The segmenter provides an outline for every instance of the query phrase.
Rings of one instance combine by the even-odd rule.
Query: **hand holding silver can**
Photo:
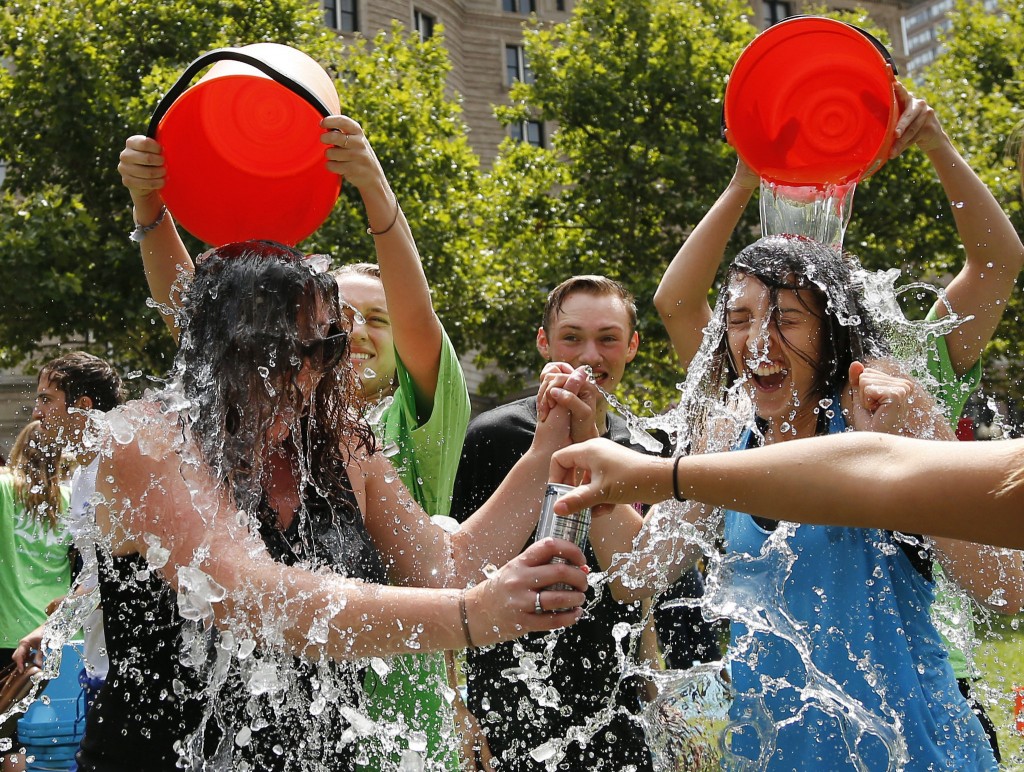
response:
[[[535,539],[539,540],[550,537],[558,538],[573,542],[584,551],[588,539],[591,520],[591,511],[588,507],[578,512],[563,516],[555,514],[554,505],[558,498],[572,490],[573,486],[555,483],[547,483]],[[563,584],[557,584],[545,589],[574,590],[571,586]],[[555,557],[552,562],[568,562],[563,559]]]

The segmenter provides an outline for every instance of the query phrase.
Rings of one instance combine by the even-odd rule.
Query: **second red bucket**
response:
[[[793,17],[762,32],[744,49],[733,68],[725,93],[725,136],[746,163],[765,180],[784,185],[837,185],[866,178],[887,160],[899,111],[894,92],[895,69],[887,52],[875,39],[856,27],[825,17]]]
[[[341,112],[337,92],[328,74],[310,57],[285,45],[262,43],[236,48],[217,49],[195,60],[163,99],[150,122],[149,134],[162,144],[168,176],[162,197],[179,224],[199,239],[214,246],[247,239],[269,239],[293,245],[311,235],[330,214],[340,191],[340,177],[327,171],[319,123],[322,117]],[[214,65],[195,86],[189,86],[193,77],[210,64]]]

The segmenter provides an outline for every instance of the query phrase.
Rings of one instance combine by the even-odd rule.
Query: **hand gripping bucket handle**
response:
[[[176,82],[160,101],[152,117],[147,130],[147,137],[155,138],[159,124],[168,110],[187,89],[198,72],[217,61],[232,60],[248,65],[258,70],[305,100],[324,117],[331,116],[331,111],[317,95],[302,83],[277,70],[274,66],[259,58],[234,48],[221,48],[209,52],[197,58],[189,65]]]

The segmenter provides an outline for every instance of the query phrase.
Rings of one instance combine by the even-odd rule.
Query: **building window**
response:
[[[566,7],[565,0],[556,0],[555,6],[557,11],[565,11]]]
[[[544,147],[544,134],[542,121],[527,120],[513,124],[509,128],[511,137],[518,142],[525,142],[536,147]]]
[[[417,9],[414,9],[414,28],[418,33],[422,42],[433,36],[436,22],[436,18],[433,16]]]
[[[357,10],[357,0],[323,0],[323,10],[326,27],[344,32],[356,32],[359,28]]]
[[[935,38],[935,34],[933,28],[926,28],[921,31],[909,37],[907,41],[907,49],[908,53],[913,53],[924,47],[933,43]]]
[[[536,4],[535,0],[502,0],[503,6],[503,10],[508,13],[515,13],[523,15],[528,15],[536,11]]]
[[[765,13],[764,20],[767,28],[782,21],[792,15],[791,3],[778,0],[764,0],[764,9]]]
[[[506,64],[507,84],[510,86],[517,81],[522,81],[529,84],[534,82],[534,76],[527,62],[524,47],[517,45],[506,45]]]

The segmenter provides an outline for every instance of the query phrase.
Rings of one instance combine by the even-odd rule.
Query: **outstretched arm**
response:
[[[947,287],[947,297],[954,312],[963,317],[974,316],[946,336],[951,362],[957,375],[964,376],[979,359],[995,331],[1018,275],[1024,266],[1024,246],[1005,213],[988,189],[956,149],[941,126],[933,109],[922,100],[912,96],[901,84],[897,84],[897,94],[903,106],[903,112],[896,127],[897,139],[890,154],[894,157],[913,144],[925,152],[936,171],[948,199],[966,257],[964,266]],[[940,303],[936,305],[937,316],[945,316],[948,310]]]
[[[729,240],[754,192],[759,185],[759,178],[740,159],[734,174],[727,188],[686,239],[668,267],[654,296],[654,302],[682,366],[686,368],[700,347],[704,330],[711,318],[708,296]]]
[[[158,305],[161,315],[176,341],[180,333],[173,314],[180,306],[180,297],[173,292],[181,273],[191,275],[194,271],[193,261],[179,235],[170,213],[166,213],[158,226],[145,232],[140,243],[144,269],[151,296]],[[164,205],[160,191],[164,186],[166,174],[161,148],[155,139],[140,135],[128,138],[119,159],[118,171],[132,198],[134,222],[148,227],[159,219]]]
[[[464,594],[460,591],[383,586],[283,565],[271,559],[258,535],[245,526],[222,486],[205,469],[183,459],[194,450],[170,447],[165,426],[140,427],[133,439],[123,445],[115,441],[100,465],[97,490],[103,501],[97,506],[97,522],[114,554],[142,553],[178,593],[177,604],[182,613],[207,618],[223,628],[235,630],[240,639],[254,638],[307,656],[346,659],[416,651],[454,649],[517,637],[527,631],[553,629],[576,621],[586,584],[583,553],[566,541],[546,540],[535,545]],[[567,582],[574,590],[545,590],[551,608],[574,608],[564,613],[534,614],[536,588]],[[550,564],[554,556],[565,557],[567,564]]]
[[[395,349],[415,384],[418,411],[423,418],[430,415],[437,386],[443,331],[433,307],[428,284],[411,230],[399,203],[369,142],[360,125],[347,116],[331,116],[323,120],[321,125],[328,130],[321,139],[327,146],[327,169],[340,175],[359,190],[373,238],[392,327]]]
[[[960,443],[913,439],[871,432],[849,432],[843,434],[795,440],[744,451],[687,456],[679,459],[677,481],[683,497],[762,516],[808,523],[882,528],[978,542],[1017,549],[1024,549],[1024,440]],[[551,479],[560,479],[568,470],[579,469],[589,481],[561,499],[555,510],[562,513],[606,502],[642,501],[651,503],[667,499],[673,494],[673,460],[641,455],[600,439],[556,451],[552,459]]]

